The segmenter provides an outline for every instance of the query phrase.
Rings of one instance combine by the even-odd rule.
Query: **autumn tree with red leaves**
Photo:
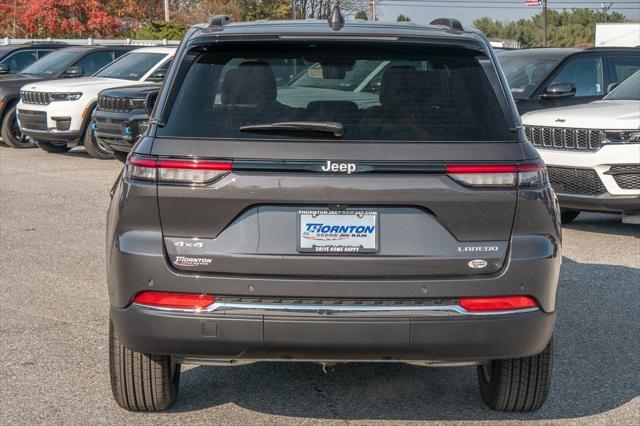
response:
[[[14,0],[0,6],[0,31],[13,37],[112,37],[118,34],[123,27],[123,19],[97,0]],[[137,4],[147,4],[151,3],[145,0],[139,1],[128,0],[115,2],[124,10],[139,14],[140,10],[133,7],[124,5],[124,3]]]

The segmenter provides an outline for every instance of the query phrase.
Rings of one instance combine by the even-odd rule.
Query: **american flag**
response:
[[[542,5],[542,0],[525,0],[525,7],[538,7]]]

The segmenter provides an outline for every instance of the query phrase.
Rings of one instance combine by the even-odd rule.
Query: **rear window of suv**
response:
[[[347,141],[513,141],[516,137],[510,129],[498,99],[502,95],[493,68],[487,65],[488,59],[477,52],[462,48],[399,44],[368,44],[352,45],[319,42],[309,45],[280,44],[261,47],[258,43],[240,48],[236,45],[209,47],[191,51],[183,61],[178,71],[179,89],[163,112],[164,124],[158,128],[158,136],[194,138],[254,139],[333,139]],[[342,132],[318,131],[325,124],[331,129],[340,126]],[[283,122],[295,124],[284,129]]]

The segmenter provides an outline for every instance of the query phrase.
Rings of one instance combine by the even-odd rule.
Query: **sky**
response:
[[[528,18],[542,11],[541,7],[524,7],[524,0],[496,0],[492,1],[466,0],[457,1],[451,0],[377,0],[377,5],[378,20],[389,21],[395,21],[399,14],[408,15],[415,23],[427,24],[436,17],[451,17],[459,19],[464,26],[470,26],[474,19],[486,16],[503,21],[512,21],[524,18]],[[622,13],[630,20],[640,20],[640,0],[611,0],[603,2],[607,6],[612,3],[610,10]],[[548,8],[565,8],[569,9],[582,7],[601,8],[602,1],[588,1],[569,0],[565,1],[548,0]]]

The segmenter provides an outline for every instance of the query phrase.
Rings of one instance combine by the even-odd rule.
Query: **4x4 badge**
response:
[[[200,248],[203,248],[203,242],[189,242],[179,241],[174,243],[174,246],[177,247]]]

